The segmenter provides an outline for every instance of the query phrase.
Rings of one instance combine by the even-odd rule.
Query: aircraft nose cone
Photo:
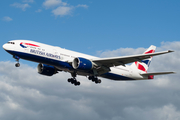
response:
[[[2,46],[4,50],[7,50],[7,45],[5,44]]]

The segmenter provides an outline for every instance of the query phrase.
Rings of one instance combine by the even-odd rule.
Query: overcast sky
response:
[[[77,51],[101,57],[109,57],[138,54],[142,53],[152,44],[157,46],[157,52],[172,49],[176,52],[160,56],[153,57],[149,70],[149,72],[175,71],[176,74],[160,76],[156,76],[154,80],[134,81],[121,81],[117,82],[101,78],[102,84],[97,84],[93,83],[84,77],[78,76],[77,78],[82,84],[77,87],[67,82],[67,78],[71,77],[69,73],[62,72],[51,77],[42,76],[38,74],[36,69],[37,63],[27,62],[20,59],[21,68],[14,68],[15,60],[1,48],[0,53],[0,119],[5,120],[73,120],[133,120],[179,120],[180,118],[180,69],[180,28],[180,18],[179,14],[180,10],[180,1],[158,0],[159,1],[145,0],[136,0],[123,1],[116,0],[112,2],[106,0],[102,1],[90,0],[65,0],[13,0],[0,1],[0,46],[12,39],[28,39]]]

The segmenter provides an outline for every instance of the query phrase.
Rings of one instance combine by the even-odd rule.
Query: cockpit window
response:
[[[16,44],[13,42],[8,42],[8,44]]]

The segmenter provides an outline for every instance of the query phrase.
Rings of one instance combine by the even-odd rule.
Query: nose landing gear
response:
[[[17,63],[15,65],[16,67],[20,67],[20,65],[19,61],[20,57],[14,55],[13,58],[16,59]]]

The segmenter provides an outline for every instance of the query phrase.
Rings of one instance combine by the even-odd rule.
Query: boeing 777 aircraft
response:
[[[16,65],[15,63],[16,68],[20,66],[19,61],[20,58],[23,59],[39,63],[37,67],[38,69],[38,73],[42,75],[51,76],[59,72],[59,71],[63,71],[71,73],[72,77],[68,79],[68,82],[70,82],[76,86],[81,84],[80,83],[80,82],[76,80],[76,76],[79,75],[87,76],[89,80],[91,80],[96,83],[101,83],[101,80],[97,78],[100,77],[107,78],[109,79],[118,81],[127,80],[136,80],[153,79],[155,75],[170,74],[174,72],[163,72],[147,73],[148,68],[152,59],[152,56],[155,56],[164,54],[172,52],[174,52],[170,50],[161,52],[155,52],[156,47],[152,45],[142,54],[136,55],[116,57],[104,58],[100,58],[80,53],[72,51],[58,47],[48,45],[37,42],[26,40],[13,40],[3,45],[4,50],[5,50],[13,56],[17,61]],[[130,65],[125,65],[129,63],[133,63]]]

